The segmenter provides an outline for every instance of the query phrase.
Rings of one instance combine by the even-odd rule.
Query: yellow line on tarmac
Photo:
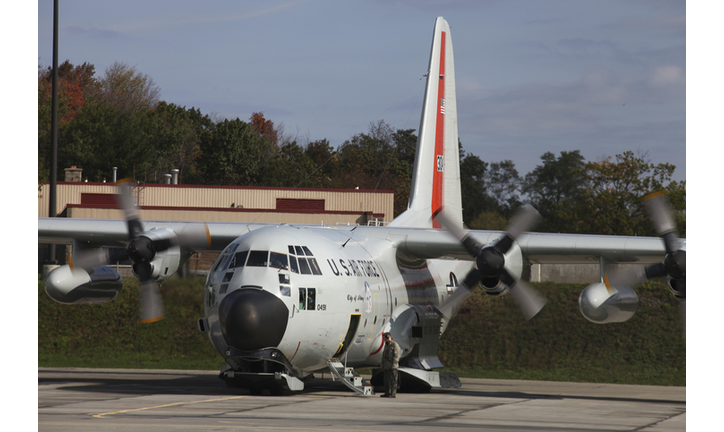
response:
[[[195,401],[177,402],[168,404],[145,407],[103,413],[91,414],[92,417],[97,418],[104,418],[104,416],[138,411],[174,406],[179,405],[193,404],[200,403],[213,402],[243,398],[248,396],[238,396],[234,397],[230,397],[214,399],[208,399]]]

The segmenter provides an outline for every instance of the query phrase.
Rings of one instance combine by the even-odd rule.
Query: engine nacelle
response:
[[[183,262],[181,248],[175,244],[176,240],[175,234],[172,230],[155,228],[145,232],[139,237],[142,241],[154,245],[160,244],[164,246],[162,250],[154,250],[154,246],[150,246],[153,256],[150,262],[144,260],[138,261],[134,261],[133,268],[133,273],[141,279],[151,279],[157,282],[161,282],[167,279],[177,271]],[[134,256],[130,257],[134,260]]]
[[[582,314],[585,318],[594,323],[601,324],[621,322],[625,322],[635,314],[638,304],[638,298],[635,292],[629,287],[611,287],[609,290],[604,283],[596,283],[588,286],[582,291],[579,297],[579,307]]]
[[[46,278],[45,285],[46,293],[55,301],[66,304],[86,304],[103,303],[113,300],[121,290],[123,285],[121,276],[114,269],[104,266],[95,267],[89,272],[79,268],[72,269],[67,265],[63,265],[51,271]]]
[[[149,277],[149,275],[141,272],[150,272],[150,278],[157,282],[161,282],[166,280],[178,270],[181,265],[181,254],[178,246],[174,246],[164,251],[157,252],[154,258],[150,263],[150,271],[147,264],[140,266],[134,264],[133,267],[134,274],[140,278],[144,278]]]

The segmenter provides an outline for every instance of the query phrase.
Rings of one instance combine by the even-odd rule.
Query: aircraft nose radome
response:
[[[288,322],[288,308],[279,298],[264,290],[253,288],[247,288],[234,291],[226,296],[219,305],[219,317],[222,333],[227,343],[238,350],[249,351],[278,346],[284,335]]]

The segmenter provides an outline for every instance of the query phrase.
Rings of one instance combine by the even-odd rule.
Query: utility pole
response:
[[[57,160],[58,124],[58,18],[59,0],[54,0],[53,29],[53,61],[52,84],[51,134],[51,150],[50,173],[49,202],[49,217],[56,217]],[[49,247],[49,253],[48,264],[57,264],[55,253],[55,245],[51,244]]]

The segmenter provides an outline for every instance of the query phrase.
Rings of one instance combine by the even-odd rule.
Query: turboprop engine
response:
[[[165,228],[144,228],[139,216],[139,212],[133,201],[130,186],[130,180],[123,180],[116,184],[119,188],[118,201],[125,214],[129,242],[126,249],[93,248],[74,252],[70,263],[51,271],[46,280],[46,291],[51,298],[62,303],[97,303],[111,301],[121,289],[122,283],[120,274],[103,265],[128,258],[133,262],[133,271],[139,279],[139,317],[141,322],[146,323],[154,322],[163,318],[164,310],[162,297],[157,284],[165,280],[178,270],[188,257],[191,250],[211,245],[208,227],[205,223],[190,225],[178,232]],[[74,243],[74,251],[80,244]]]
[[[638,302],[638,298],[634,290],[629,287],[607,287],[605,283],[596,283],[588,286],[582,291],[579,297],[579,307],[583,316],[590,321],[599,324],[624,322],[631,318],[637,310]]]
[[[133,272],[142,280],[153,280],[158,283],[165,280],[177,271],[182,262],[181,251],[174,232],[168,229],[160,229],[156,228],[145,232],[132,240],[128,248],[128,254],[133,263]]]
[[[527,320],[531,319],[541,312],[546,302],[544,297],[521,279],[523,264],[522,253],[516,242],[519,235],[533,227],[540,219],[540,215],[531,205],[523,205],[512,219],[504,234],[494,243],[486,245],[479,243],[460,223],[446,217],[444,212],[437,212],[432,216],[437,219],[445,229],[458,239],[460,243],[475,261],[475,266],[466,276],[460,285],[461,289],[457,291],[464,295],[479,283],[489,295],[507,294],[512,297]],[[457,297],[453,295],[447,302],[451,302]]]
[[[605,274],[603,279],[606,286],[625,287],[635,286],[649,280],[665,277],[668,282],[669,288],[679,301],[681,317],[684,334],[686,333],[686,241],[679,238],[672,208],[664,192],[656,192],[645,197],[643,203],[657,233],[662,239],[665,247],[666,255],[663,262],[656,263],[643,268],[638,267],[625,270],[620,270]]]

